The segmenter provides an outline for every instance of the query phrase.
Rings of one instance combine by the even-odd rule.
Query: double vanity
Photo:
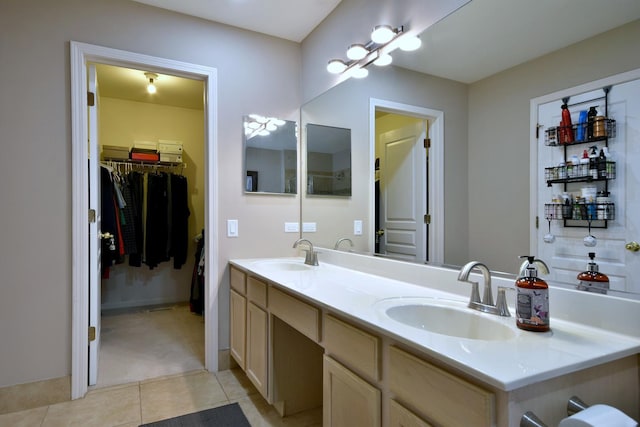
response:
[[[517,329],[514,317],[503,317],[467,308],[472,285],[458,280],[458,271],[321,249],[318,266],[306,265],[303,258],[244,259],[230,260],[231,310],[231,354],[265,399],[284,416],[322,405],[324,426],[518,426],[523,413],[531,411],[551,425],[556,425],[566,414],[567,400],[576,394],[590,404],[603,403],[615,406],[638,420],[640,405],[640,301],[596,297],[584,292],[555,288],[550,293],[551,332],[537,333]],[[514,287],[511,280],[493,276],[493,286]],[[515,293],[506,293],[512,313]],[[482,282],[481,275],[472,274],[470,280]]]

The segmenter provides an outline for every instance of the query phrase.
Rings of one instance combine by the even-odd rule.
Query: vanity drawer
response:
[[[230,282],[231,288],[244,295],[246,294],[246,274],[241,270],[235,267],[230,266]]]
[[[441,425],[460,425],[491,426],[495,425],[495,398],[494,394],[478,387],[431,364],[391,345],[389,349],[389,367],[390,389],[398,399],[416,408],[423,408],[425,417],[436,424]]]
[[[250,301],[254,302],[255,304],[264,308],[267,304],[267,285],[265,282],[254,277],[249,276],[247,279],[247,295]]]
[[[344,322],[330,315],[325,315],[323,331],[324,335],[323,340],[323,344],[327,352],[336,358],[364,374],[377,381],[380,379],[380,339],[377,337],[358,328]]]
[[[319,340],[319,321],[320,317],[319,310],[315,307],[304,302],[273,287],[268,287],[269,308],[270,312],[317,343]]]

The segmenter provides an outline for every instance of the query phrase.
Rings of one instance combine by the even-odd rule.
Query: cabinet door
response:
[[[265,399],[267,399],[268,357],[268,317],[267,312],[250,302],[248,305],[247,316],[247,344],[246,373],[248,377]]]
[[[232,356],[244,371],[245,368],[246,330],[246,298],[235,291],[231,288],[230,295],[230,351]]]
[[[323,427],[381,427],[381,395],[380,391],[331,358],[324,355],[323,384]]]
[[[391,399],[389,409],[389,427],[432,427],[431,425],[414,414],[406,408],[395,401]]]

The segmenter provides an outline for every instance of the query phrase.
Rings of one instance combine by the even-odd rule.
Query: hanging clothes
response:
[[[205,273],[204,269],[205,261],[204,263],[205,255],[205,235],[203,229],[196,250],[191,284],[190,299],[190,311],[199,314],[203,314],[204,310],[204,291]]]
[[[157,267],[159,263],[169,260],[167,250],[168,228],[168,219],[167,215],[168,203],[167,184],[168,186],[168,175],[165,173],[148,173],[147,204],[147,209],[145,234],[145,253],[144,262],[151,269]]]
[[[173,174],[170,179],[171,199],[171,215],[170,222],[171,226],[170,241],[170,251],[169,255],[173,257],[174,269],[180,269],[186,262],[189,239],[188,232],[188,219],[190,215],[188,204],[187,177]]]
[[[101,191],[101,232],[113,236],[101,240],[101,264],[103,276],[108,274],[108,270],[110,266],[114,265],[119,258],[119,248],[117,217],[113,187],[112,174],[107,168],[100,167]]]
[[[131,198],[131,202],[133,218],[132,220],[134,225],[135,231],[134,236],[136,249],[137,250],[129,254],[129,266],[141,267],[142,263],[142,256],[144,243],[143,208],[143,200],[144,196],[143,189],[143,174],[136,171],[131,171],[127,177],[127,181]]]

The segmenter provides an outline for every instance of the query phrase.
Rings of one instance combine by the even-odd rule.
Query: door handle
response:
[[[101,239],[109,239],[114,237],[111,233],[107,232],[105,233],[99,233],[100,240]]]
[[[379,236],[385,235],[383,234],[385,233],[384,229],[379,229],[381,230],[376,231],[376,235]]]
[[[640,244],[637,242],[634,241],[626,243],[625,248],[630,251],[635,252],[636,252],[640,251]]]

